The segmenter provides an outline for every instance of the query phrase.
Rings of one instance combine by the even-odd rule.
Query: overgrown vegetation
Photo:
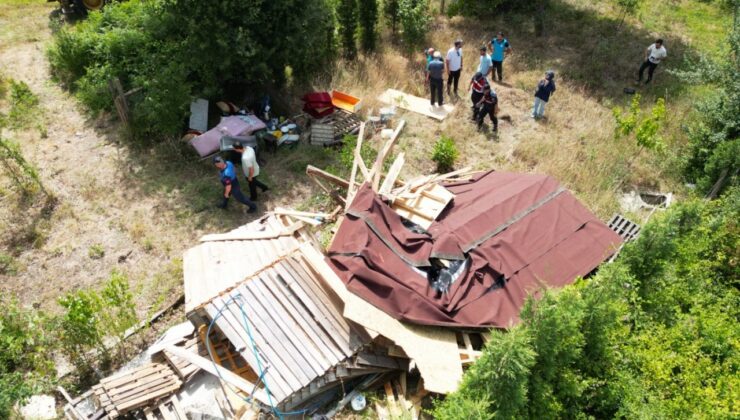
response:
[[[236,0],[209,2],[190,0],[133,0],[112,3],[101,13],[91,13],[85,21],[60,29],[48,54],[55,75],[77,92],[77,96],[95,113],[113,108],[107,85],[110,78],[118,77],[126,89],[138,87],[143,89],[130,97],[135,133],[140,135],[177,135],[183,127],[191,98],[196,97],[219,100],[225,98],[241,101],[250,87],[281,86],[286,80],[286,71],[289,67],[294,78],[306,79],[330,62],[334,53],[334,24],[332,11],[325,0],[292,0],[253,3]]]
[[[740,360],[740,330],[736,327],[740,314],[740,295],[738,289],[740,274],[740,190],[734,188],[721,200],[714,202],[692,201],[675,207],[656,217],[645,227],[637,241],[626,246],[617,262],[605,266],[591,279],[583,280],[558,292],[546,291],[540,300],[529,299],[521,315],[522,323],[506,332],[494,332],[481,358],[466,374],[461,389],[436,406],[436,417],[447,419],[487,418],[683,418],[693,412],[709,418],[734,418],[739,415],[740,381],[737,371]]]
[[[738,116],[740,112],[740,26],[737,22],[740,17],[740,0],[729,0],[725,2],[734,9],[735,25],[727,40],[727,47],[721,60],[715,61],[708,57],[704,57],[700,60],[687,66],[694,71],[675,71],[678,75],[688,82],[702,82],[712,84],[715,90],[696,106],[697,113],[696,120],[687,127],[690,146],[684,165],[685,179],[697,183],[701,192],[708,192],[716,181],[723,177],[727,178],[724,186],[740,185],[738,178],[740,167],[740,120]]]

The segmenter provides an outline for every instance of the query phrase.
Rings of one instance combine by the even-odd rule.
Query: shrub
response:
[[[80,290],[67,294],[58,300],[65,311],[61,318],[59,335],[62,347],[65,353],[81,368],[89,367],[92,363],[89,358],[91,350],[97,350],[105,359],[110,355],[104,343],[104,338],[112,335],[119,339],[119,350],[125,331],[137,322],[133,297],[129,289],[127,277],[118,271],[113,271],[101,292],[93,290]]]
[[[365,51],[375,51],[377,34],[376,27],[378,20],[378,0],[359,0],[359,6],[358,15],[360,24],[361,32],[360,40],[362,49]]]
[[[449,172],[453,167],[455,162],[458,157],[459,153],[455,145],[454,140],[443,135],[434,145],[431,158],[437,165],[437,171],[441,173],[444,172]]]
[[[26,197],[31,196],[40,191],[47,195],[50,198],[48,193],[42,184],[36,168],[27,161],[22,154],[20,147],[17,143],[0,138],[0,167],[3,171],[10,179],[15,187]]]
[[[0,418],[12,418],[10,413],[15,403],[21,401],[37,392],[44,391],[54,373],[54,366],[50,356],[55,342],[44,332],[51,329],[48,325],[50,320],[44,313],[21,308],[16,301],[0,299]]]
[[[105,253],[105,251],[102,245],[98,244],[94,244],[89,247],[88,252],[88,257],[92,259],[100,259],[104,257]]]
[[[17,262],[13,256],[0,251],[0,274],[13,276],[17,274],[19,268]]]
[[[38,119],[38,112],[39,100],[37,96],[33,93],[25,82],[12,80],[10,82],[10,111],[8,115],[8,121],[11,128],[25,128],[30,126],[34,120]]]
[[[344,56],[349,59],[355,58],[357,52],[356,41],[357,19],[357,0],[340,0],[337,9],[338,20],[340,27],[341,42]]]

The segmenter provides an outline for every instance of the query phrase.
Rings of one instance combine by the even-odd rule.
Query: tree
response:
[[[428,5],[427,0],[399,0],[399,20],[403,29],[402,38],[407,51],[411,51],[420,45],[425,39],[430,21],[430,17],[428,13]]]
[[[339,0],[339,4],[337,9],[338,19],[340,27],[340,37],[344,56],[349,59],[351,59],[355,57],[357,53],[356,41],[357,21],[357,0]]]
[[[383,12],[386,22],[390,27],[393,35],[395,35],[397,31],[397,25],[400,18],[399,14],[400,10],[399,5],[399,0],[383,0]]]
[[[361,46],[364,51],[373,51],[376,46],[377,33],[376,28],[378,20],[378,5],[377,0],[359,0],[359,19],[361,30]]]

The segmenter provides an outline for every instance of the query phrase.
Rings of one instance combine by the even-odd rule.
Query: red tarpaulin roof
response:
[[[527,295],[544,286],[563,286],[592,271],[615,251],[622,240],[554,179],[543,175],[518,174],[493,171],[479,174],[471,180],[444,185],[456,196],[425,233],[415,233],[403,225],[401,217],[392,209],[366,184],[360,188],[340,227],[328,253],[328,262],[351,291],[398,319],[425,325],[507,327],[518,321],[519,312]],[[429,266],[430,257],[458,260],[469,259],[469,263],[445,294],[431,288],[425,273],[419,270]]]

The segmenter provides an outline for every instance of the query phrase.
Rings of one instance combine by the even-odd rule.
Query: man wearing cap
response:
[[[454,93],[457,98],[458,96],[458,85],[462,68],[463,60],[461,46],[462,48],[462,40],[459,39],[454,42],[454,46],[447,51],[446,62],[448,76],[447,85],[447,94],[450,95],[451,86],[454,82]]]
[[[233,195],[235,199],[248,207],[247,213],[254,213],[257,209],[256,204],[251,201],[244,196],[240,188],[235,168],[232,162],[226,161],[221,156],[215,156],[213,159],[213,163],[219,171],[220,180],[224,188],[222,203],[218,207],[223,209],[227,208],[229,197]]]
[[[555,80],[555,73],[551,69],[545,72],[545,77],[537,84],[532,114],[532,118],[537,119],[544,117],[545,106],[556,89]]]
[[[487,48],[485,45],[480,47],[480,62],[477,71],[481,73],[486,78],[490,72],[492,68],[492,62],[491,58],[487,53]]]
[[[443,75],[445,66],[442,60],[442,56],[439,51],[435,51],[432,61],[427,65],[427,81],[430,86],[432,108],[435,104],[435,98],[436,96],[436,101],[439,106],[443,106]]]
[[[503,75],[503,63],[505,56],[511,54],[512,50],[508,41],[504,36],[504,32],[498,32],[496,37],[489,42],[489,46],[491,47],[491,57],[493,69],[492,71],[493,75],[492,80],[496,80],[496,74],[498,74],[498,80],[503,81],[502,73]]]
[[[242,170],[248,182],[250,194],[250,200],[255,201],[257,200],[257,186],[261,189],[263,193],[269,190],[270,188],[257,179],[257,176],[259,176],[260,170],[256,157],[255,150],[249,146],[244,146],[239,142],[234,142],[233,147],[234,151],[241,154],[241,160]]]

